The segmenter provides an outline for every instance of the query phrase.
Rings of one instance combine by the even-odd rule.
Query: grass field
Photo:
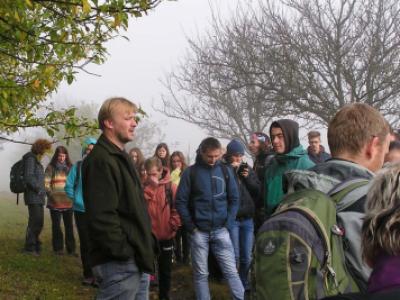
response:
[[[16,196],[0,193],[0,299],[12,300],[17,299],[50,299],[94,299],[96,289],[81,286],[81,264],[79,258],[67,256],[55,256],[51,249],[51,236],[50,219],[47,209],[45,209],[45,224],[41,236],[43,250],[40,257],[29,256],[22,253],[28,214],[26,206],[22,202],[17,206],[15,202]],[[187,300],[194,299],[191,271],[188,267],[175,267],[173,271],[173,278],[171,294],[171,299]],[[211,282],[210,286],[213,299],[221,300],[229,299],[227,286]],[[157,294],[155,290],[151,294],[151,299],[157,299]]]

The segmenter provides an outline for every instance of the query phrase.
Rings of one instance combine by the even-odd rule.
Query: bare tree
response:
[[[275,90],[279,98],[286,102],[282,114],[293,114],[323,125],[327,123],[340,107],[353,102],[364,102],[380,110],[392,124],[398,123],[400,104],[397,100],[400,90],[400,7],[397,0],[280,0],[276,5],[276,1],[268,0],[261,4],[261,13],[254,13],[256,23],[264,40],[256,47],[269,49],[271,64],[275,65],[274,74],[277,83]]]
[[[366,103],[380,110],[393,126],[399,126],[400,101],[397,101],[400,91],[400,5],[397,0],[260,0],[259,5],[254,9],[240,7],[227,24],[214,17],[212,29],[203,38],[189,39],[189,53],[176,70],[167,76],[165,83],[169,94],[163,96],[163,106],[161,110],[168,116],[185,120],[200,126],[213,135],[225,138],[237,137],[245,141],[250,131],[264,130],[273,117],[284,116],[303,119],[310,126],[326,126],[334,114],[346,104],[356,102]]]
[[[202,38],[189,38],[189,50],[185,58],[179,65],[176,70],[167,75],[163,82],[167,90],[166,94],[162,95],[163,104],[162,108],[156,108],[169,117],[185,120],[201,127],[211,135],[216,137],[229,139],[235,137],[247,143],[251,132],[265,130],[273,117],[278,115],[281,103],[273,100],[275,91],[266,89],[271,83],[272,78],[266,54],[263,50],[254,46],[254,41],[258,39],[259,32],[248,15],[239,13],[228,23],[224,23],[221,19],[214,15],[211,30]]]

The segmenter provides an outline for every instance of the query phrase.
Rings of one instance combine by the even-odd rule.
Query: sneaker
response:
[[[54,254],[58,256],[63,256],[64,254],[65,253],[61,250],[56,250],[58,251],[54,251]]]

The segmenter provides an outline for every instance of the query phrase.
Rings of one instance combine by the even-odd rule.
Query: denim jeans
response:
[[[134,260],[130,260],[125,262],[117,261],[113,261],[93,267],[93,273],[99,284],[99,289],[95,299],[99,300],[113,299],[126,300],[148,300],[148,275],[140,272]]]
[[[229,231],[231,239],[233,244],[235,255],[236,262],[239,268],[239,275],[245,290],[249,290],[250,286],[248,278],[248,274],[250,269],[252,256],[252,249],[254,241],[254,223],[252,218],[246,218],[248,219],[236,220],[232,226]]]
[[[194,284],[196,295],[196,299],[201,300],[210,300],[210,294],[208,282],[208,258],[209,250],[211,249],[221,269],[225,279],[227,280],[233,299],[244,299],[244,289],[237,271],[235,261],[234,251],[228,230],[225,228],[221,228],[210,232],[195,231],[191,237],[191,248]]]

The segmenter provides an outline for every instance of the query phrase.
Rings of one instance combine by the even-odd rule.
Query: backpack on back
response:
[[[256,291],[256,298],[266,300],[299,300],[320,299],[331,295],[358,290],[346,267],[342,238],[345,232],[337,224],[337,211],[336,207],[347,194],[361,186],[365,185],[369,182],[357,180],[341,186],[340,190],[336,189],[334,193],[329,195],[314,189],[304,189],[285,196],[277,210],[262,226],[257,235],[254,264]]]
[[[19,193],[24,193],[26,188],[26,184],[24,176],[24,160],[23,158],[17,162],[11,167],[10,176],[10,191],[17,194],[17,205],[19,201]]]

